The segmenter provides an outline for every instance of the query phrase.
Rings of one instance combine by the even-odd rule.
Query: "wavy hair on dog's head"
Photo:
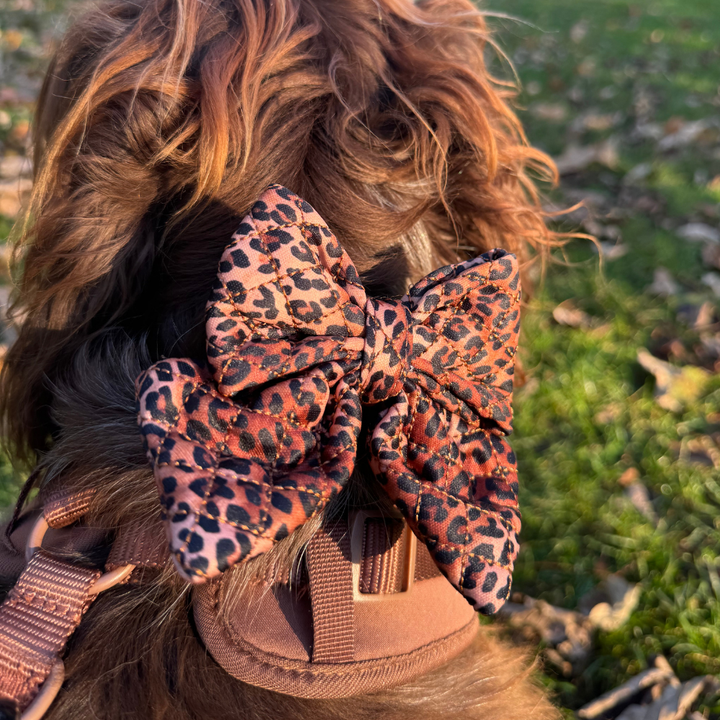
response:
[[[147,337],[150,356],[203,354],[202,312],[220,254],[239,221],[270,183],[284,183],[315,206],[348,250],[371,292],[400,295],[411,281],[439,266],[499,245],[527,259],[529,248],[541,249],[559,241],[544,223],[533,178],[554,179],[552,161],[528,144],[508,103],[513,88],[490,77],[482,55],[491,39],[482,14],[464,0],[224,0],[108,0],[81,17],[66,36],[53,61],[41,94],[35,131],[36,185],[17,250],[22,266],[14,308],[25,323],[3,367],[2,406],[6,434],[16,453],[28,458],[46,450],[61,430],[52,422],[50,386],[70,371],[77,350],[88,340],[113,328],[133,338]]]
[[[351,257],[370,296],[397,296],[433,269],[500,246],[527,260],[563,240],[546,227],[535,182],[557,175],[549,158],[529,145],[509,104],[514,88],[490,76],[483,55],[491,40],[483,15],[467,0],[136,0],[103,0],[77,20],[56,52],[42,90],[34,132],[36,180],[32,201],[17,242],[18,284],[13,311],[24,320],[0,375],[0,405],[5,437],[16,458],[40,462],[40,476],[51,489],[95,489],[86,524],[111,533],[131,523],[158,521],[158,498],[137,427],[134,382],[138,374],[163,357],[205,357],[204,311],[222,252],[240,222],[268,186],[281,183],[308,201],[325,219]],[[245,685],[220,669],[198,640],[189,613],[187,586],[168,568],[144,585],[117,587],[92,605],[67,649],[65,686],[48,717],[56,720],[104,716],[182,720],[209,718],[408,719],[505,717],[511,720],[552,720],[558,714],[530,679],[521,653],[482,631],[475,645],[441,669],[400,688],[342,701],[302,700]],[[230,591],[279,564],[292,565],[304,536],[297,534],[254,562],[228,571]],[[355,491],[377,502],[373,483],[355,482]]]

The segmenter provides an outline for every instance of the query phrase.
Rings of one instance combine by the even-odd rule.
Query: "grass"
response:
[[[667,124],[720,116],[720,7],[713,0],[668,0],[652,2],[549,0],[507,0],[484,3],[485,8],[523,18],[529,26],[500,19],[500,39],[523,81],[522,116],[530,141],[558,157],[570,140],[583,145],[613,137],[620,146],[614,169],[595,166],[564,180],[556,198],[565,199],[571,191],[602,192],[611,208],[622,201],[626,173],[640,163],[651,163],[651,171],[639,192],[659,204],[663,211],[649,214],[629,204],[618,225],[630,253],[598,270],[597,253],[585,242],[573,242],[568,249],[569,266],[554,266],[524,317],[523,361],[531,380],[516,396],[516,447],[522,479],[523,543],[513,589],[571,609],[608,572],[619,572],[642,588],[639,606],[621,629],[598,635],[592,661],[579,678],[564,678],[547,670],[545,681],[565,707],[574,709],[645,668],[654,654],[664,653],[682,679],[720,671],[720,469],[687,461],[682,444],[720,432],[720,377],[713,375],[702,397],[677,414],[661,409],[653,397],[653,380],[636,363],[639,348],[657,349],[663,338],[679,338],[693,363],[697,334],[677,318],[682,305],[719,302],[699,279],[705,274],[700,245],[681,240],[674,231],[685,222],[700,221],[717,226],[719,194],[711,179],[720,175],[719,139],[713,135],[674,153],[659,153],[655,141],[637,137],[633,130],[640,121]],[[634,508],[618,479],[629,468],[635,468],[648,490],[659,519],[657,526]],[[569,297],[593,319],[591,330],[560,327],[552,320],[552,308]],[[660,298],[646,291],[658,267],[669,268],[682,289],[676,297]],[[577,117],[617,114],[614,125],[602,131],[577,129]],[[536,109],[543,104],[562,107],[551,120]],[[720,709],[712,699],[702,710],[716,715]]]

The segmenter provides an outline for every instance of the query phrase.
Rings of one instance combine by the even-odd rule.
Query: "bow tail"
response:
[[[241,405],[215,391],[204,370],[188,361],[167,360],[152,366],[140,380],[139,419],[161,498],[169,543],[178,572],[191,583],[200,583],[218,575],[232,565],[268,551],[274,545],[322,510],[345,484],[353,468],[361,422],[360,403],[355,386],[342,379],[331,389],[324,373],[333,371],[333,366],[310,370],[306,375],[283,380],[258,391],[250,403]]]
[[[513,563],[518,553],[517,534],[520,528],[520,518],[517,509],[517,475],[514,455],[506,439],[496,428],[477,424],[473,426],[416,391],[398,398],[398,402],[386,411],[373,433],[371,448],[375,473],[391,498],[415,533],[427,546],[438,568],[479,612],[492,615],[509,596]]]

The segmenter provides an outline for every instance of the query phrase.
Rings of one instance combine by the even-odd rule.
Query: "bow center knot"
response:
[[[401,301],[383,301],[369,299],[366,306],[365,339],[362,362],[361,379],[363,390],[362,401],[370,404],[380,402],[396,395],[402,390],[407,372],[412,351],[411,314]]]

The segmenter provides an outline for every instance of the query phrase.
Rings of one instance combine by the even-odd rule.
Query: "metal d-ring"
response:
[[[135,565],[129,564],[103,574],[98,579],[89,589],[90,595],[96,595],[118,584],[128,577],[135,568]],[[26,548],[26,560],[29,562],[35,552],[42,547],[42,542],[49,527],[44,515],[41,512],[28,537]]]
[[[41,720],[52,704],[56,697],[63,683],[65,675],[65,669],[62,660],[57,660],[35,698],[20,716],[20,720]]]

